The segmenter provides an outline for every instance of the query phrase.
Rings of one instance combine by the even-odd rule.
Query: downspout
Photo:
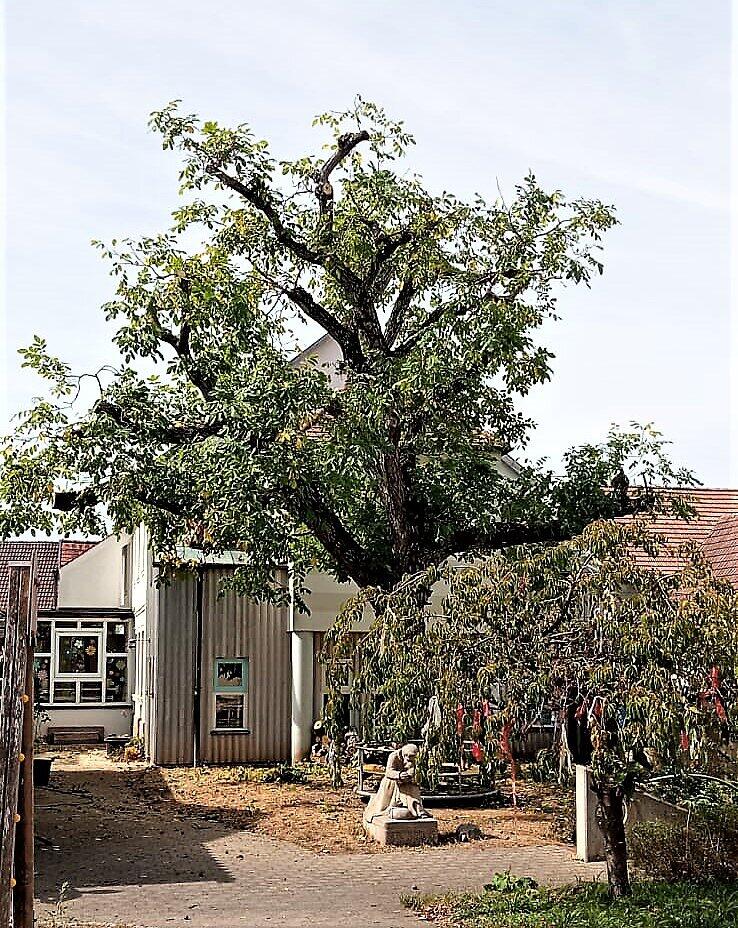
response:
[[[204,595],[203,572],[203,566],[198,566],[196,574],[195,605],[195,642],[194,665],[193,700],[193,767],[201,766],[201,707],[202,671],[203,607]]]

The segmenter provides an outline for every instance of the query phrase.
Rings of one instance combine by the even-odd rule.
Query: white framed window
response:
[[[37,638],[34,659],[35,696],[43,705],[98,705],[126,703],[128,699],[128,655],[127,651],[128,625],[127,619],[75,620],[40,617],[37,624]]]
[[[84,678],[100,678],[100,669],[101,633],[85,629],[74,631],[57,631],[55,635],[56,647],[56,678],[63,678],[73,677],[77,679]]]
[[[249,659],[244,657],[232,658],[215,658],[213,672],[213,709],[214,731],[247,731],[247,723],[249,668]]]
[[[124,544],[121,550],[121,588],[119,601],[121,606],[128,606],[130,599],[131,571],[131,548],[130,544]]]

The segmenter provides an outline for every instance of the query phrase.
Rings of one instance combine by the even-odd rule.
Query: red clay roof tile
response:
[[[709,560],[714,554],[720,557],[724,570],[730,571],[729,563],[733,564],[734,582],[738,581],[738,527],[732,536],[727,527],[725,537],[719,536],[708,545],[708,540],[724,520],[738,519],[738,490],[731,489],[690,488],[682,490],[668,490],[669,494],[686,497],[697,516],[689,521],[677,518],[667,513],[657,515],[652,523],[653,533],[665,536],[667,544],[655,558],[640,549],[635,552],[636,562],[643,567],[672,573],[684,566],[678,550],[681,545],[691,542],[702,548]],[[729,551],[732,542],[732,553]]]
[[[9,586],[8,564],[16,562],[30,562],[35,558],[35,574],[37,589],[37,609],[55,609],[57,605],[58,583],[58,572],[59,568],[87,551],[98,542],[89,541],[10,541],[0,542],[0,613],[7,609]]]

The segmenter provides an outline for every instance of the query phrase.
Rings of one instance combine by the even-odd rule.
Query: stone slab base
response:
[[[374,840],[382,845],[395,846],[417,846],[425,844],[435,844],[438,840],[438,823],[436,819],[431,817],[419,819],[391,819],[381,814],[370,823],[364,822],[365,831]]]

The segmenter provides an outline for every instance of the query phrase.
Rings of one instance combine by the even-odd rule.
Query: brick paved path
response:
[[[65,915],[72,919],[145,928],[275,928],[398,928],[423,924],[401,907],[399,894],[479,887],[495,872],[508,869],[548,883],[598,878],[602,865],[585,865],[573,860],[571,849],[563,846],[499,848],[483,842],[424,849],[394,850],[379,854],[321,855],[258,835],[178,815],[174,805],[171,813],[151,812],[121,790],[119,778],[107,782],[102,771],[90,785],[38,791],[38,893],[42,915],[53,908],[63,884],[67,884]]]
[[[66,908],[66,915],[91,921],[161,928],[177,924],[194,928],[272,928],[279,925],[291,928],[398,928],[421,923],[403,910],[399,900],[400,894],[480,887],[494,872],[508,869],[547,883],[597,878],[603,868],[572,861],[571,850],[560,846],[490,849],[483,844],[370,855],[323,856],[304,852],[290,845],[243,832],[224,837],[197,836],[211,855],[215,873],[205,874],[191,866],[187,847],[167,849],[163,864],[171,866],[172,882],[147,883],[146,859],[127,859],[124,874],[101,871],[102,884],[80,886]],[[54,883],[62,876],[74,886],[76,874],[63,865]],[[125,846],[117,848],[125,861]],[[84,871],[78,875],[85,884]]]

